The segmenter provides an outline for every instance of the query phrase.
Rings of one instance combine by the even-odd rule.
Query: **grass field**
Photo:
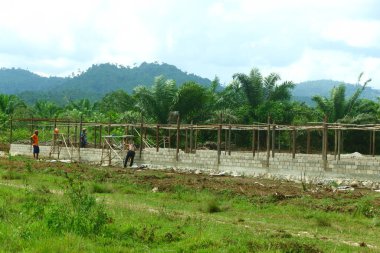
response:
[[[332,187],[300,184],[254,178],[214,177],[205,175],[181,174],[170,171],[128,171],[116,168],[97,167],[81,164],[72,164],[40,162],[22,157],[0,158],[0,244],[1,252],[312,252],[380,252],[380,193],[365,189],[357,189],[351,192],[334,192]]]

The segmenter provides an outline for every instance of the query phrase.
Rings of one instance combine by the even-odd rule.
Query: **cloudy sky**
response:
[[[273,71],[279,73],[283,80],[291,80],[297,82],[308,80],[329,79],[355,83],[360,72],[365,71],[365,77],[373,79],[371,86],[380,89],[380,1],[374,0],[207,0],[64,0],[0,0],[0,67],[20,67],[42,75],[66,76],[79,70],[85,70],[93,64],[108,62],[132,66],[145,62],[163,62],[175,65],[184,71],[212,79],[217,75],[226,84],[230,82],[234,73],[247,73],[255,66],[265,75]]]

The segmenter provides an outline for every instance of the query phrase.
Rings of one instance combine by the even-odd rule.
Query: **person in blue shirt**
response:
[[[83,128],[81,133],[80,134],[80,146],[81,148],[85,148],[87,144],[87,135],[86,128]]]

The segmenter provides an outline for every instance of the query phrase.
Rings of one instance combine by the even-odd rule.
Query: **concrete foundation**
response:
[[[277,153],[274,158],[269,158],[269,167],[266,166],[266,153],[256,153],[254,158],[252,153],[248,152],[233,152],[230,156],[222,152],[219,165],[218,162],[217,151],[211,150],[197,150],[196,153],[189,153],[179,152],[179,160],[176,161],[176,149],[161,148],[157,153],[155,148],[147,148],[143,150],[141,160],[139,157],[139,152],[136,150],[135,163],[139,165],[144,164],[153,169],[171,169],[194,172],[194,173],[225,174],[240,176],[244,175],[249,176],[263,176],[271,178],[282,178],[290,180],[301,180],[317,182],[319,180],[346,180],[346,179],[363,181],[380,182],[380,161],[379,157],[365,156],[358,153],[341,155],[341,160],[334,160],[334,156],[329,155],[326,168],[325,170],[321,155],[317,155],[297,154],[293,160],[291,153]],[[59,159],[71,159],[74,161],[79,161],[79,155],[81,162],[100,164],[102,155],[102,149],[84,148],[80,150],[80,155],[78,150],[62,148]],[[32,149],[30,145],[16,144],[11,144],[10,151],[10,155],[27,155],[32,156]],[[58,159],[56,154],[49,158],[50,146],[40,146],[40,158],[45,159]],[[118,166],[122,166],[122,160],[115,158],[111,160],[111,165]],[[108,166],[108,159],[102,164]],[[126,154],[119,154],[123,159]]]

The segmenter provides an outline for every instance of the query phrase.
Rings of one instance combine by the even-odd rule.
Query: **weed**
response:
[[[49,199],[44,196],[41,196],[32,191],[28,189],[27,189],[25,194],[25,198],[24,202],[22,206],[26,211],[32,218],[41,219],[44,217],[45,213],[45,208],[49,202]]]
[[[4,174],[2,175],[2,179],[9,180],[16,180],[23,179],[23,175],[17,172],[10,170],[9,170]]]
[[[149,225],[144,225],[142,229],[139,231],[137,233],[138,238],[142,241],[148,243],[152,243],[155,241],[156,235],[156,231],[158,228],[157,226]]]
[[[317,226],[324,227],[331,227],[331,222],[327,217],[323,216],[319,216],[315,217],[315,218],[317,225]]]
[[[293,239],[288,239],[284,240],[278,239],[280,240],[260,241],[259,240],[253,241],[249,241],[247,244],[249,251],[256,252],[266,251],[275,252],[287,252],[308,253],[318,253],[322,252],[322,251],[312,244],[308,244],[303,242],[299,242]]]
[[[27,161],[25,167],[27,171],[27,172],[31,173],[32,171],[32,166],[30,161]]]
[[[94,196],[89,194],[82,181],[76,181],[73,179],[68,177],[68,185],[64,196],[66,197],[68,203],[64,204],[53,205],[48,212],[46,219],[48,227],[54,231],[58,232],[71,231],[80,235],[85,235],[96,234],[100,232],[110,220],[105,211],[104,205],[97,203]]]
[[[92,184],[91,191],[93,193],[112,193],[114,191],[113,188],[107,185],[97,183],[93,183],[95,184]]]
[[[375,217],[373,220],[373,226],[376,227],[380,227],[380,217]]]
[[[359,215],[359,214],[364,216],[368,218],[373,218],[375,215],[375,211],[373,206],[369,200],[365,200],[358,202],[356,205],[356,210],[354,211],[354,215]]]
[[[219,204],[216,200],[211,200],[207,202],[206,208],[206,212],[211,213],[221,212],[222,210]]]

